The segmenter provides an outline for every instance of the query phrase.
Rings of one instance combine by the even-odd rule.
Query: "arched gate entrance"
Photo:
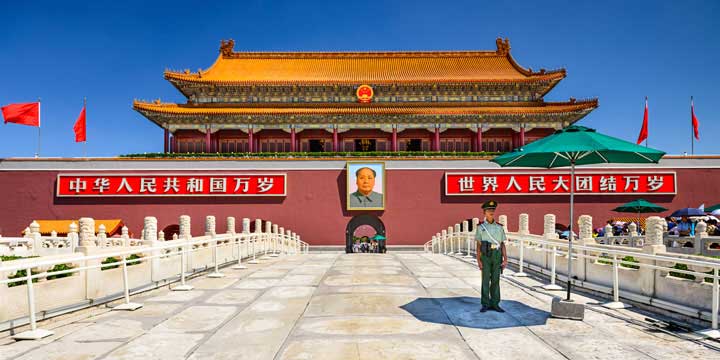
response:
[[[385,236],[385,227],[381,220],[377,216],[365,214],[361,215],[355,216],[348,222],[346,229],[346,253],[352,253],[353,237],[355,230],[359,227],[363,225],[368,225],[375,229],[376,233],[379,235]]]

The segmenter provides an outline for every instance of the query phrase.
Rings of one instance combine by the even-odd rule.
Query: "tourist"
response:
[[[353,246],[352,249],[353,254],[354,253],[360,253],[361,251],[360,239],[355,238]]]
[[[694,236],[695,224],[691,221],[685,216],[681,216],[681,220],[673,230],[676,235],[683,236]]]

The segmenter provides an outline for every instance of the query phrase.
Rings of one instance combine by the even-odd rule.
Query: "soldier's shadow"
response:
[[[499,313],[494,311],[480,312],[481,305],[479,297],[459,296],[460,297],[436,298],[418,298],[400,307],[421,321],[427,322],[482,329],[494,329],[527,326],[544,325],[550,316],[549,312],[528,306],[520,302],[512,300],[502,300],[500,306],[507,312]]]

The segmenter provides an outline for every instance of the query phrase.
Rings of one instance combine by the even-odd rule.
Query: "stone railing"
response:
[[[506,249],[511,262],[517,264],[518,270],[513,276],[526,276],[525,271],[530,270],[548,277],[550,283],[545,286],[545,290],[561,290],[555,279],[567,282],[567,261],[572,261],[574,286],[610,295],[614,300],[604,305],[610,308],[621,308],[626,306],[620,299],[625,299],[666,310],[686,316],[711,322],[711,329],[701,332],[707,336],[720,337],[718,329],[718,312],[720,305],[719,281],[720,259],[672,252],[663,243],[663,218],[651,217],[647,219],[648,228],[641,247],[637,247],[600,244],[592,236],[592,218],[586,214],[578,218],[578,238],[574,241],[572,257],[568,256],[568,241],[559,239],[555,231],[555,215],[549,214],[544,217],[544,235],[529,234],[527,214],[521,214],[518,232],[507,232],[508,240]],[[426,251],[470,258],[474,262],[476,250],[473,231],[456,231],[457,225],[437,233],[425,245]],[[506,224],[506,218],[502,215],[497,218],[500,223]]]
[[[183,215],[180,219],[180,233],[171,240],[165,241],[163,231],[157,232],[157,220],[153,217],[145,217],[141,239],[123,238],[122,244],[107,246],[107,242],[98,235],[90,235],[91,221],[86,218],[80,220],[78,242],[74,252],[0,262],[0,331],[31,323],[31,331],[15,335],[19,339],[34,339],[47,336],[47,332],[36,328],[37,314],[42,314],[42,318],[47,318],[92,305],[97,305],[121,298],[125,298],[125,303],[115,308],[119,310],[132,310],[140,305],[130,302],[130,293],[142,291],[177,282],[172,290],[189,290],[193,288],[185,283],[186,275],[209,271],[208,277],[222,277],[220,266],[235,264],[232,269],[245,269],[244,258],[249,265],[284,254],[307,254],[309,246],[294,232],[267,221],[255,220],[254,232],[250,231],[250,219],[243,218],[241,232],[235,232],[235,218],[227,217],[227,233],[216,233],[214,216],[206,217],[205,235],[192,237],[190,230],[190,217]]]
[[[105,224],[98,225],[98,232],[95,234],[95,221],[91,218],[81,218],[79,221],[80,225],[74,222],[69,225],[66,236],[58,236],[56,231],[52,232],[50,236],[41,236],[39,223],[33,221],[23,232],[23,237],[0,237],[0,255],[7,256],[42,256],[74,253],[82,240],[85,244],[93,241],[97,247],[133,246],[140,245],[140,241],[129,237],[127,227],[123,226],[119,237],[107,237]]]

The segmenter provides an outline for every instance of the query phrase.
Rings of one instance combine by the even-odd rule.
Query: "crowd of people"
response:
[[[671,217],[666,217],[665,219],[667,223],[668,234],[678,236],[695,236],[695,230],[697,222],[697,219],[684,216],[679,219]],[[645,233],[644,228],[635,222],[628,222],[615,221],[611,219],[606,222],[612,227],[612,236],[626,236],[630,234],[629,226],[631,223],[635,223],[638,235],[642,235]],[[720,227],[717,220],[711,217],[707,218],[709,219],[703,220],[707,225],[707,232],[709,236],[720,236]],[[598,228],[594,229],[593,234],[594,237],[605,237],[605,227]]]
[[[352,249],[353,253],[385,253],[385,247],[379,242],[375,239],[371,239],[366,236],[359,238],[355,238]]]

